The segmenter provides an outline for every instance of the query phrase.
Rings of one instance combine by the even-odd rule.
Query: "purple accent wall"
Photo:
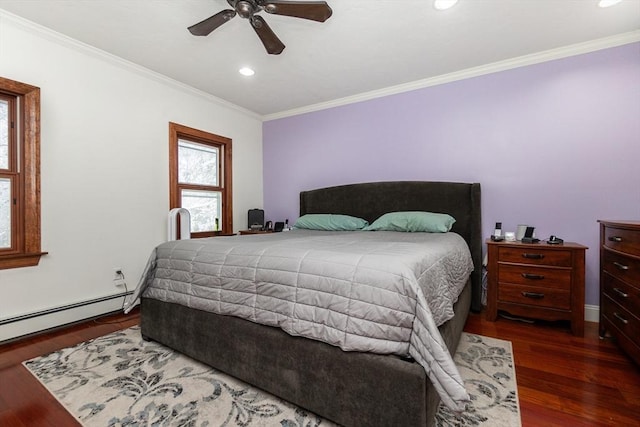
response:
[[[495,221],[502,221],[504,231],[515,231],[517,224],[528,224],[536,227],[536,236],[545,238],[552,234],[587,245],[586,303],[597,305],[599,284],[598,219],[640,219],[640,42],[627,45],[334,108],[266,122],[263,127],[264,177],[264,204],[267,220],[294,220],[298,217],[299,191],[328,186],[360,182],[394,180],[422,180],[476,182],[482,183],[483,227],[485,236],[490,236]]]

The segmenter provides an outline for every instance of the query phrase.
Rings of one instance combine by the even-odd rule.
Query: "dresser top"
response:
[[[545,249],[555,250],[570,249],[583,249],[585,250],[589,248],[579,243],[565,241],[564,243],[560,244],[547,244],[545,240],[541,240],[537,243],[524,243],[520,241],[507,241],[505,240],[497,242],[487,238],[486,243],[489,245],[507,246],[516,247],[528,248]]]
[[[614,226],[640,230],[640,220],[598,220],[599,223],[609,226]]]

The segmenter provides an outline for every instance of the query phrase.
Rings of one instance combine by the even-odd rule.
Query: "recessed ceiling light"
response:
[[[600,0],[598,4],[599,7],[604,8],[612,6],[621,2],[623,0]]]
[[[253,69],[246,67],[242,67],[244,68],[239,69],[239,73],[245,76],[251,76],[255,74],[255,72]]]
[[[456,4],[458,0],[434,0],[434,8],[438,10],[444,10],[448,9],[452,7]]]

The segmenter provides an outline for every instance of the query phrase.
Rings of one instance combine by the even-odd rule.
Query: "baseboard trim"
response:
[[[590,305],[586,304],[585,307],[585,321],[588,322],[592,322],[599,323],[599,317],[600,307],[597,305]]]
[[[0,324],[0,344],[29,335],[76,322],[100,316],[113,312],[122,310],[124,299],[131,291],[109,296],[53,308],[8,319],[4,319],[3,324]]]

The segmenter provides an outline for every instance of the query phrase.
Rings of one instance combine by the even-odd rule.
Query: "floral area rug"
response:
[[[335,426],[335,424],[156,343],[142,340],[139,327],[132,327],[24,362],[24,366],[40,381],[82,425],[89,427],[100,426],[263,426],[298,427]],[[510,342],[469,334],[463,334],[455,359],[472,399],[465,413],[457,417],[441,405],[436,418],[436,426],[521,426]]]
[[[467,405],[466,411],[457,416],[440,403],[436,416],[436,427],[476,426],[499,427],[520,427],[521,423],[511,342],[478,335],[463,333],[457,350],[454,359],[471,399],[471,403]]]

